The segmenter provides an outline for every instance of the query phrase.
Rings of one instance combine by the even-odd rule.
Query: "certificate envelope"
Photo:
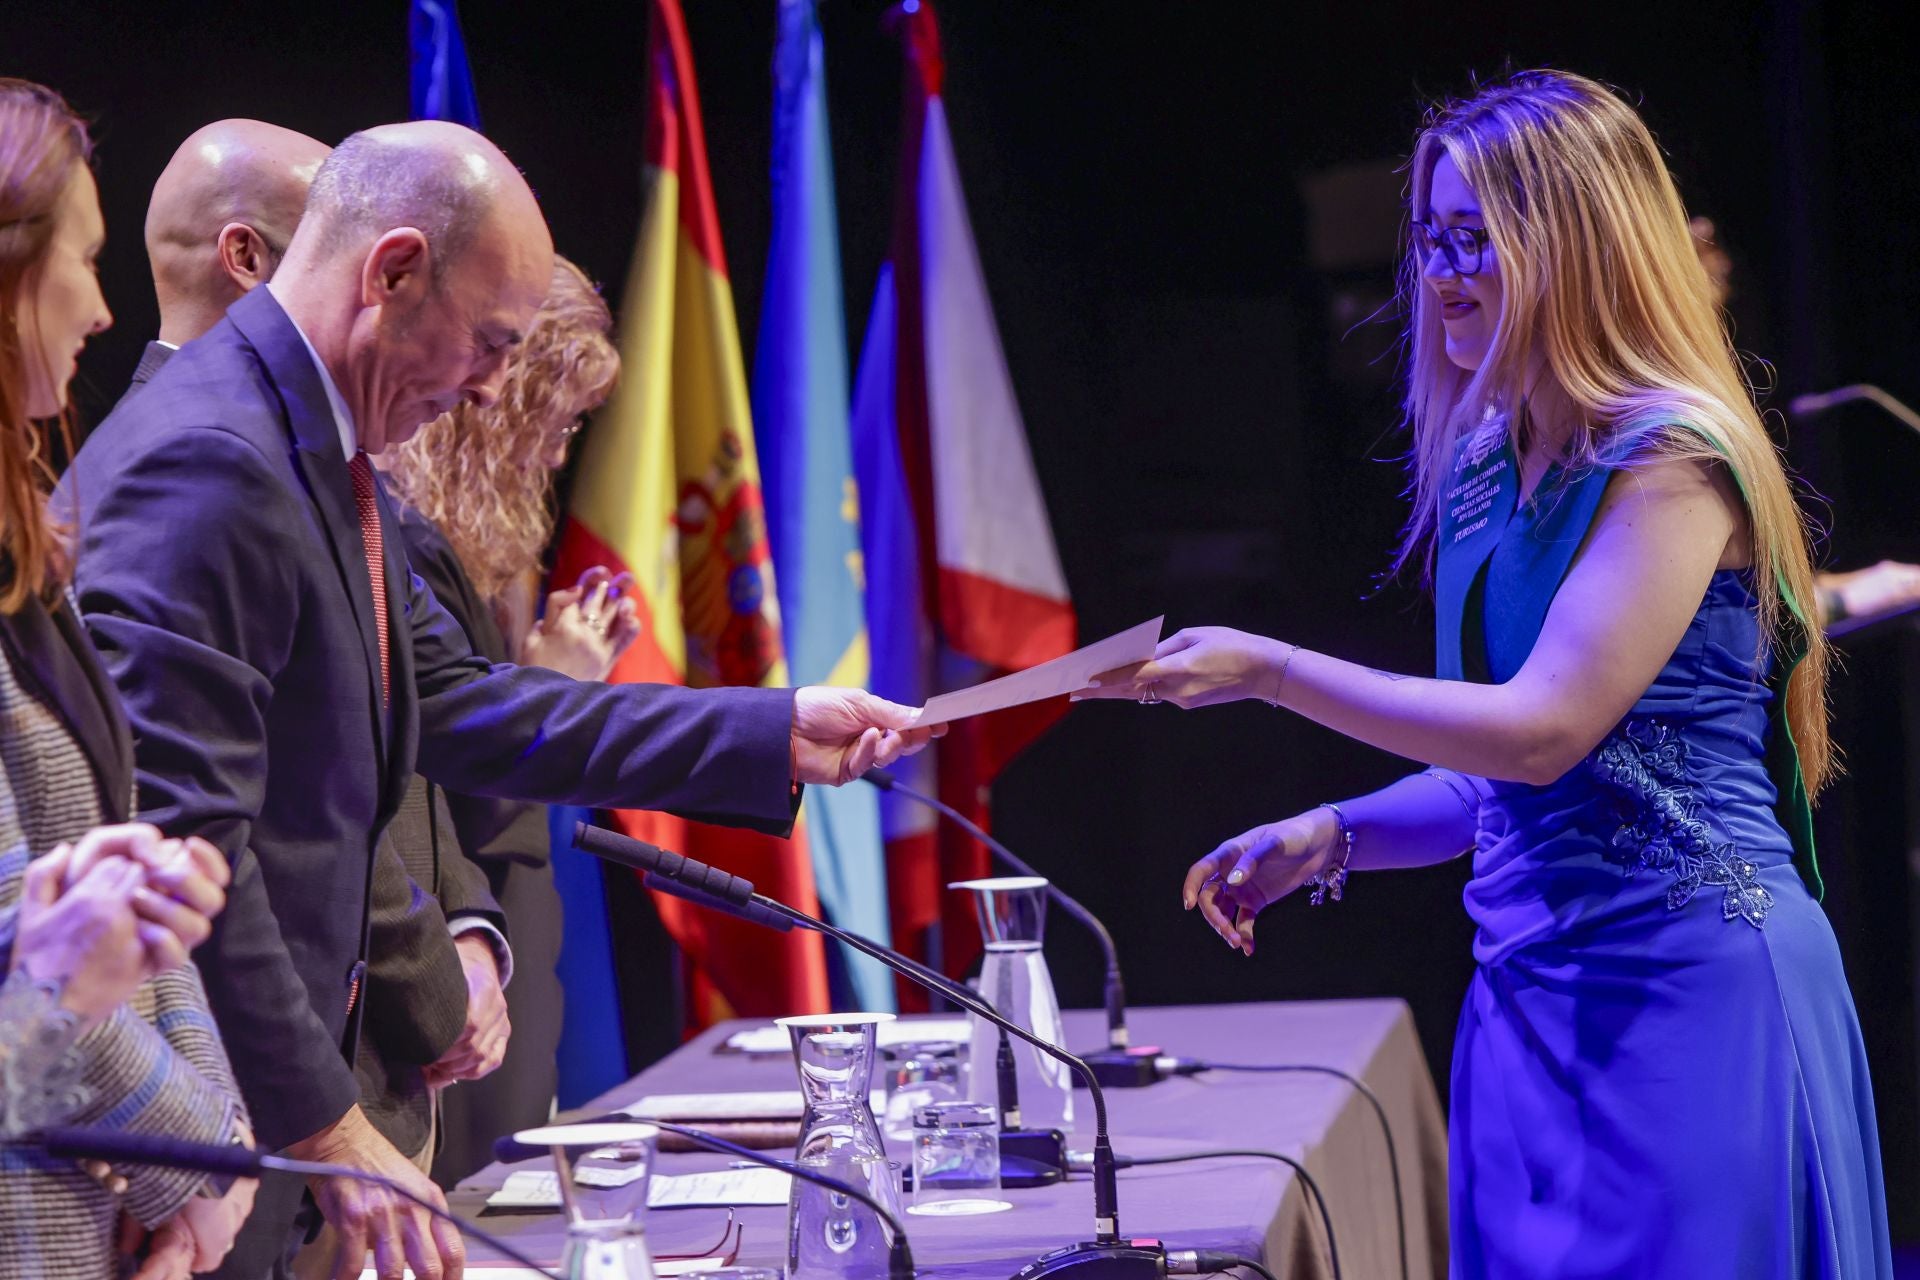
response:
[[[1161,616],[1058,658],[969,688],[935,696],[928,701],[916,726],[936,725],[1076,692],[1101,673],[1147,661],[1154,656],[1165,619]]]

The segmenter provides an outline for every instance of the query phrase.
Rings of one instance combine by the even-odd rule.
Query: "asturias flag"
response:
[[[879,278],[855,387],[853,426],[863,525],[874,692],[907,705],[921,705],[929,694],[1062,655],[1074,647],[1076,624],[972,234],[941,97],[944,64],[930,0],[908,0],[892,12],[905,50],[901,152],[890,253]],[[927,813],[890,794],[882,799],[896,944],[920,950],[927,929],[943,923],[942,962],[956,972],[979,950],[969,905],[944,891],[947,880],[986,873],[985,852],[954,831],[938,832]],[[901,766],[908,780],[985,823],[988,787],[1002,766],[1059,715],[1059,704],[1041,704],[954,725],[948,737]]]
[[[845,323],[827,115],[823,43],[813,0],[781,0],[774,66],[775,95],[772,164],[772,231],[752,380],[753,406],[788,663],[794,683],[865,687],[870,681],[858,510],[850,444]],[[811,789],[805,801],[806,831],[821,901],[834,923],[885,943],[890,935],[878,793],[868,786]],[[876,962],[845,952],[852,994],[861,1010],[892,1009],[892,976]]]
[[[623,311],[623,374],[614,395],[585,437],[557,558],[555,581],[565,582],[596,563],[632,573],[643,631],[612,679],[705,686],[788,684],[736,318],[714,204],[692,61],[679,0],[651,0],[646,94],[645,203]],[[779,934],[669,898],[655,897],[663,921],[688,961],[690,1018],[699,1026],[727,1016],[826,1011],[828,998],[824,953],[816,934]],[[810,911],[818,906],[805,843],[692,824],[664,814],[629,812],[617,818],[630,833],[749,878],[769,893]]]

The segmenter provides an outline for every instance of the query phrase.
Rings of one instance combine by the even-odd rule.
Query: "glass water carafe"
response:
[[[1021,876],[962,881],[948,887],[972,892],[985,948],[979,992],[998,1012],[1056,1046],[1065,1044],[1058,1001],[1043,950],[1047,879]],[[1071,1077],[1065,1064],[1016,1038],[1013,1042],[1022,1123],[1026,1128],[1072,1130],[1074,1096]],[[999,1034],[993,1026],[974,1016],[970,1043],[969,1096],[975,1101],[999,1104],[995,1067]]]
[[[894,1018],[891,1013],[845,1013],[786,1017],[776,1021],[789,1032],[804,1102],[801,1132],[795,1159],[844,1154],[885,1161],[885,1148],[871,1105],[873,1075],[878,1061],[877,1026]]]
[[[789,1182],[787,1280],[887,1280],[893,1239],[889,1226],[863,1202],[797,1176]],[[803,1158],[798,1165],[868,1192],[899,1219],[901,1204],[898,1165],[883,1158],[856,1153],[851,1145]]]

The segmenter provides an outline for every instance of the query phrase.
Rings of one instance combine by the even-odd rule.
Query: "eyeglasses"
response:
[[[1477,274],[1483,265],[1483,250],[1490,242],[1490,235],[1482,228],[1459,226],[1439,228],[1417,220],[1411,223],[1412,245],[1421,262],[1429,261],[1437,247],[1457,275],[1466,276]]]

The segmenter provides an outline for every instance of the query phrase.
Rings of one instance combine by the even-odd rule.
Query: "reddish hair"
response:
[[[43,272],[54,230],[54,211],[76,165],[89,163],[93,146],[85,123],[56,91],[26,80],[0,76],[0,559],[0,613],[14,613],[32,596],[51,599],[66,583],[71,564],[63,535],[48,517],[45,498],[55,479],[46,455],[45,438],[28,416],[26,391],[29,353],[21,331],[22,316]],[[71,444],[71,409],[63,410],[53,426]]]

